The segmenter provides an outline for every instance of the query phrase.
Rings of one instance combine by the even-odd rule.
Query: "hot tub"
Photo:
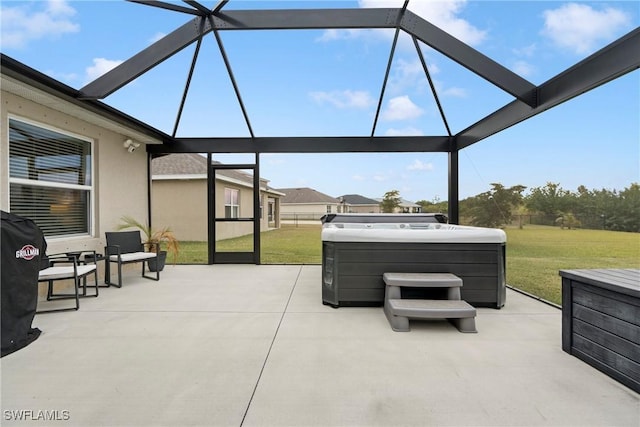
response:
[[[322,232],[323,257],[322,272],[322,293],[323,303],[334,307],[347,306],[378,306],[384,303],[384,283],[381,275],[386,272],[441,272],[452,273],[463,278],[462,299],[477,307],[501,308],[505,303],[506,290],[505,273],[505,255],[506,235],[503,230],[445,224],[435,221],[430,222],[412,214],[388,216],[380,213],[376,221],[376,215],[356,215],[342,214],[324,222]],[[403,289],[403,298],[422,298],[433,299],[446,298],[446,290]],[[358,221],[357,216],[366,218]]]

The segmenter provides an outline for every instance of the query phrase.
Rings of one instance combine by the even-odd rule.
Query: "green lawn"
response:
[[[515,287],[557,304],[561,304],[561,280],[557,272],[562,269],[597,268],[640,268],[640,234],[597,230],[563,230],[556,227],[534,226],[527,226],[523,229],[507,228],[507,283]],[[262,246],[261,261],[264,264],[321,264],[321,227],[313,225],[302,225],[298,226],[284,226],[280,229],[261,233]],[[207,263],[206,242],[181,242],[180,263]],[[234,251],[247,246],[252,236],[246,236],[218,242],[218,246],[225,251]]]
[[[307,225],[289,226],[285,225],[279,229],[261,233],[261,263],[266,264],[321,264],[321,225]],[[197,264],[207,262],[207,242],[181,242],[178,263]],[[221,251],[237,252],[252,246],[253,235],[240,237],[217,242],[217,248]]]
[[[640,268],[640,234],[597,230],[563,230],[556,227],[528,226],[523,229],[513,228],[506,229],[507,235],[507,280],[508,284],[555,303],[561,304],[561,280],[557,272],[562,269],[627,268]]]

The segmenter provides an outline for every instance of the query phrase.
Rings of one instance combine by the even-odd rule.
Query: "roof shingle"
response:
[[[333,203],[337,204],[341,202],[335,198],[308,187],[304,187],[300,188],[280,188],[275,190],[286,195],[280,199],[282,204],[328,203]]]

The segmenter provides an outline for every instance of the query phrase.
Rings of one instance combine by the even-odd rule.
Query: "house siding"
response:
[[[104,233],[115,229],[122,215],[129,215],[146,222],[148,214],[147,205],[147,153],[142,149],[130,153],[122,147],[125,136],[5,91],[1,91],[2,101],[0,109],[1,131],[0,158],[0,189],[2,210],[9,211],[9,143],[8,122],[9,118],[22,119],[35,124],[82,136],[92,140],[93,160],[93,225],[91,235],[47,239],[49,253],[63,252],[74,250],[95,250],[102,253],[105,245]]]
[[[207,202],[207,181],[205,177],[201,179],[154,179],[152,186],[152,220],[155,227],[162,227],[169,226],[180,241],[206,241],[208,229]],[[218,180],[216,184],[216,216],[224,219],[225,211],[225,203],[224,192],[225,188],[239,189],[240,199],[240,217],[249,218],[253,216],[253,192],[252,188]],[[216,232],[216,240],[222,240],[253,233],[253,224],[249,222],[227,222],[222,227],[219,223]],[[267,197],[265,193],[261,192],[263,211],[261,221],[261,230],[267,230],[269,226],[267,212]]]
[[[380,207],[379,205],[347,205],[346,208],[348,213],[379,213],[381,212]]]

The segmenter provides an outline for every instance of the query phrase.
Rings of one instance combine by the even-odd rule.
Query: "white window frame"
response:
[[[235,188],[225,187],[225,200],[224,204],[225,208],[225,218],[229,218],[234,219],[240,218],[240,190]],[[230,197],[230,201],[231,202],[227,203],[227,192],[230,192],[231,194],[235,193],[236,195],[237,204],[233,204],[233,196]],[[227,207],[231,208],[230,209],[230,216],[227,215]],[[234,214],[234,207],[235,209],[235,217]]]
[[[89,137],[65,130],[17,115],[9,114],[6,120],[6,128],[7,151],[5,169],[6,173],[4,174],[8,181],[7,196],[7,206],[10,207],[11,201],[11,184],[15,184],[28,185],[49,188],[61,188],[88,191],[88,225],[86,233],[74,234],[69,234],[47,235],[46,238],[53,241],[58,240],[91,236],[95,236],[95,184],[96,173],[95,160],[95,140]],[[90,185],[67,184],[63,183],[43,181],[21,178],[11,177],[10,168],[10,149],[11,145],[9,124],[11,120],[20,122],[46,130],[66,135],[88,143],[90,148],[90,166],[91,170]]]

